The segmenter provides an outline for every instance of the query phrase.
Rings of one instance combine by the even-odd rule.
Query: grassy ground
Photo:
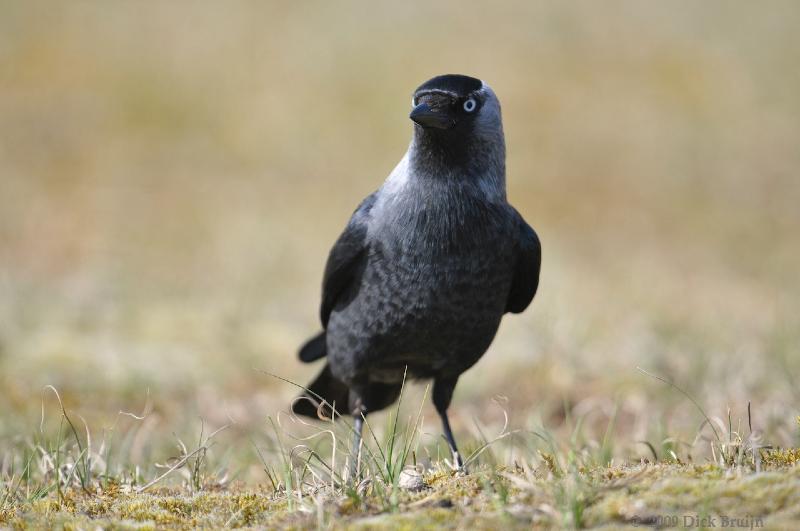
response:
[[[799,447],[800,248],[796,237],[800,221],[800,70],[800,11],[795,1],[753,2],[503,2],[503,9],[416,1],[380,8],[367,1],[280,3],[238,1],[147,4],[4,1],[0,26],[0,525],[175,523],[325,526],[441,523],[464,527],[657,524],[669,515],[764,516],[765,525],[791,527],[797,472],[790,449]],[[528,312],[506,318],[488,354],[461,379],[452,406],[453,429],[468,455],[479,450],[468,477],[452,477],[424,382],[410,382],[400,408],[373,416],[365,474],[371,481],[352,492],[342,477],[350,438],[346,425],[300,424],[285,413],[298,388],[320,370],[295,361],[296,346],[316,331],[319,283],[327,250],[359,200],[377,187],[406,149],[408,98],[417,83],[442,72],[464,72],[488,80],[502,100],[508,148],[508,197],[540,234],[544,250],[541,290]],[[416,464],[425,473],[426,490],[410,493],[392,487],[403,467]]]
[[[164,472],[146,483],[134,477],[93,474],[96,463],[89,450],[57,441],[29,455],[24,468],[7,482],[0,507],[0,524],[18,528],[150,528],[239,527],[375,529],[386,528],[463,528],[642,527],[752,528],[790,529],[800,517],[800,450],[762,449],[752,434],[745,440],[733,430],[708,443],[714,450],[714,462],[686,463],[673,450],[661,458],[653,447],[653,460],[643,459],[638,463],[617,465],[604,461],[603,451],[569,449],[564,453],[546,432],[503,431],[467,455],[468,474],[451,469],[446,459],[431,460],[428,449],[419,447],[419,417],[404,429],[392,420],[387,440],[367,442],[362,448],[357,477],[347,477],[349,453],[340,447],[337,467],[336,442],[342,440],[342,431],[334,425],[315,434],[335,443],[326,447],[327,456],[319,445],[296,444],[286,447],[285,432],[275,428],[277,450],[284,460],[279,468],[263,463],[269,482],[254,487],[209,473],[205,457],[218,431],[200,439],[195,447],[183,447],[179,457],[163,465]],[[499,464],[493,453],[494,443],[512,436],[526,449],[508,465]],[[182,486],[161,486],[171,473],[182,477]],[[44,458],[52,460],[50,471],[37,475]],[[68,431],[72,428],[69,417],[63,417]]]
[[[751,477],[738,471],[728,472],[715,466],[644,464],[576,472],[564,478],[545,472],[503,468],[488,470],[480,469],[465,477],[454,477],[451,473],[431,472],[425,476],[426,487],[416,492],[403,491],[374,494],[368,485],[363,494],[336,492],[332,493],[323,488],[313,489],[303,496],[282,491],[237,488],[191,494],[176,488],[159,488],[144,494],[124,493],[114,486],[91,496],[74,491],[62,499],[39,500],[23,505],[18,513],[3,512],[3,523],[14,527],[129,528],[179,527],[243,527],[376,529],[387,528],[475,528],[480,529],[588,526],[635,527],[718,527],[780,529],[793,528],[798,517],[800,475],[782,466]]]

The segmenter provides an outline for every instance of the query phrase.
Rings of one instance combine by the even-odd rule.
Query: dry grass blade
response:
[[[230,427],[230,424],[226,424],[213,432],[207,437],[205,443],[204,443],[190,453],[186,453],[177,462],[172,465],[164,472],[152,480],[141,487],[135,488],[135,492],[141,493],[156,485],[171,474],[171,473],[185,465],[190,459],[203,452],[206,452],[209,448],[208,443],[219,433]]]
[[[637,370],[650,377],[665,383],[679,392],[692,402],[692,403],[701,414],[712,429],[717,440],[717,441],[721,441],[720,435],[709,417],[697,401],[687,392],[672,382],[662,377],[649,372],[638,366]]]

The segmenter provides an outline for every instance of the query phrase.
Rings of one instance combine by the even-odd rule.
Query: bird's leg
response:
[[[462,457],[458,450],[450,425],[447,410],[451,401],[454,389],[457,382],[457,378],[453,379],[436,379],[434,383],[433,396],[433,401],[442,422],[444,436],[451,451],[453,458],[453,463],[458,469],[466,471]]]
[[[446,410],[439,411],[439,413],[443,426],[444,436],[452,453],[454,464],[457,468],[461,469],[464,467],[463,460],[458,450],[449,422]]]
[[[351,458],[349,474],[351,480],[355,481],[359,471],[360,453],[362,438],[363,424],[367,411],[363,404],[363,401],[357,392],[351,389],[350,394],[350,408],[354,421],[353,428],[354,434],[353,445],[351,451]]]
[[[364,419],[360,413],[354,416],[354,423],[353,427],[354,433],[353,444],[351,453],[352,457],[352,460],[350,464],[350,475],[351,479],[356,479],[358,472],[358,464],[360,460],[360,450],[362,435],[363,423]]]

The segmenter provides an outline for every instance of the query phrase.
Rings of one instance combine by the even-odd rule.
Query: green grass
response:
[[[713,427],[719,419],[709,418],[689,394],[685,395],[705,417],[693,444],[679,445],[645,441],[654,458],[618,464],[612,459],[614,414],[601,441],[586,440],[582,433],[583,419],[577,419],[570,441],[559,444],[548,430],[508,429],[508,417],[496,437],[466,442],[469,474],[452,469],[449,463],[433,456],[436,450],[420,443],[422,406],[405,422],[399,420],[403,411],[401,398],[381,431],[368,422],[360,457],[347,447],[351,428],[346,421],[315,424],[311,435],[298,437],[285,419],[267,419],[273,435],[268,451],[252,445],[263,467],[258,486],[229,478],[212,456],[212,450],[233,422],[210,432],[202,422],[196,443],[190,447],[177,438],[178,452],[145,476],[139,470],[143,463],[112,463],[113,441],[110,437],[93,448],[89,425],[79,433],[55,388],[47,388],[60,405],[58,427],[51,438],[43,430],[7,453],[0,500],[0,524],[12,527],[105,528],[281,527],[300,528],[496,528],[632,526],[687,527],[686,522],[730,522],[778,529],[792,524],[800,515],[800,449],[782,449],[763,444],[746,419],[747,429],[737,432],[729,416],[727,426]],[[402,481],[403,474],[418,475],[423,480],[409,489]],[[711,459],[695,460],[694,452],[708,444]],[[358,476],[348,478],[349,460],[359,458]],[[135,422],[146,422],[147,415],[134,417]]]
[[[715,518],[761,519],[765,528],[777,529],[796,521],[800,477],[795,467],[783,465],[755,475],[748,469],[727,471],[711,465],[642,464],[575,471],[563,477],[554,476],[546,467],[486,469],[482,466],[466,477],[443,472],[425,474],[426,488],[419,492],[391,492],[397,502],[388,510],[383,500],[386,493],[370,486],[357,497],[308,489],[302,496],[279,490],[234,488],[193,494],[174,488],[159,488],[145,494],[125,493],[115,486],[90,496],[73,490],[64,498],[32,501],[2,509],[2,523],[10,526],[135,527],[231,527],[372,528],[376,527],[411,528],[476,526],[480,528],[574,527],[651,525],[659,519],[707,516]]]
[[[309,472],[310,462],[286,466],[283,477],[256,488],[235,484],[221,487],[208,478],[198,485],[190,470],[183,487],[139,486],[106,477],[93,483],[90,491],[83,490],[72,477],[61,478],[67,486],[52,489],[30,488],[28,477],[7,488],[0,506],[0,523],[14,527],[168,527],[187,528],[199,526],[222,527],[370,528],[478,527],[482,528],[577,527],[651,525],[659,520],[705,517],[755,519],[775,530],[796,521],[800,499],[799,451],[760,450],[760,471],[756,473],[752,453],[738,465],[724,466],[715,463],[695,464],[668,462],[598,466],[591,455],[573,450],[557,454],[546,453],[510,466],[476,465],[467,476],[435,463],[424,475],[425,488],[410,493],[385,480],[381,474],[369,475],[356,486],[316,480]]]

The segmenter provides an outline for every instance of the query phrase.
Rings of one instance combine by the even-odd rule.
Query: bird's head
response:
[[[413,95],[410,119],[416,123],[419,128],[432,132],[439,131],[449,131],[454,135],[475,133],[477,129],[502,130],[502,126],[499,102],[491,88],[478,79],[463,75],[448,74],[432,78],[417,88]]]
[[[422,84],[415,90],[412,101],[412,110],[409,117],[414,123],[414,143],[420,156],[431,157],[449,165],[456,165],[479,163],[478,157],[504,158],[504,143],[500,104],[492,89],[479,79],[463,75],[448,74],[435,77]]]

